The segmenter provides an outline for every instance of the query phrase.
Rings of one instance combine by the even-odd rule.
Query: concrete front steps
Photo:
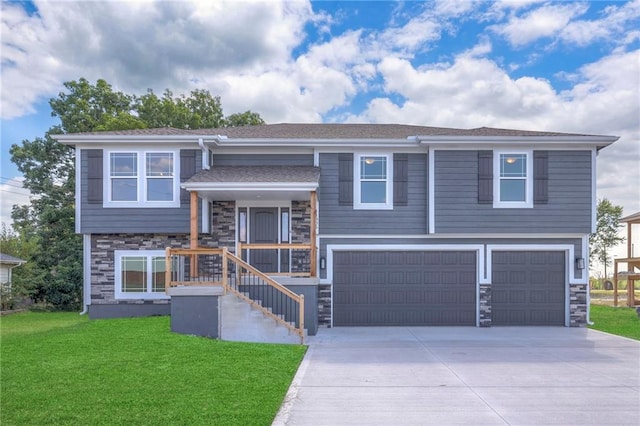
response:
[[[236,296],[230,293],[220,297],[220,340],[250,342],[294,344],[300,344],[300,336],[287,328],[273,319],[266,316],[262,312]]]

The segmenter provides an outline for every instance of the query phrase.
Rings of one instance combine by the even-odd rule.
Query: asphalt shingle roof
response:
[[[462,129],[396,124],[346,124],[324,123],[282,123],[226,128],[215,128],[187,130],[168,127],[162,128],[100,132],[78,133],[78,135],[121,135],[141,136],[200,135],[222,135],[233,138],[320,139],[404,139],[411,136],[482,136],[486,137],[497,136],[529,136],[534,137],[557,136],[590,136],[582,134],[506,129],[483,127],[471,129]]]
[[[200,183],[204,182],[221,183],[241,182],[248,183],[266,182],[281,183],[317,183],[320,176],[320,170],[318,167],[304,166],[218,166],[208,170],[203,170],[197,173],[188,180],[187,183]]]

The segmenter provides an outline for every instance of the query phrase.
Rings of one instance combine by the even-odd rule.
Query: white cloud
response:
[[[550,37],[558,34],[565,28],[572,19],[585,13],[588,9],[588,5],[583,3],[571,3],[559,5],[547,4],[528,12],[523,16],[512,15],[507,23],[493,26],[493,31],[506,37],[510,44],[517,47],[522,46],[544,37]]]
[[[16,117],[31,111],[31,105],[40,98],[54,95],[61,87],[61,82],[82,76],[92,80],[103,77],[121,90],[138,92],[150,87],[159,91],[169,87],[178,93],[191,91],[193,82],[202,81],[202,75],[215,75],[228,72],[270,70],[290,61],[291,50],[304,38],[304,25],[313,15],[308,2],[264,2],[258,1],[238,3],[230,1],[206,2],[37,2],[38,14],[28,17],[20,4],[2,3],[2,118]]]
[[[403,97],[402,103],[393,103],[389,97],[379,97],[371,101],[363,114],[348,116],[348,121],[392,122],[453,127],[472,127],[487,126],[539,130],[547,130],[594,134],[611,134],[621,136],[620,141],[600,152],[598,173],[600,194],[625,208],[625,212],[640,211],[640,97],[640,49],[629,53],[613,54],[579,69],[574,76],[576,82],[570,90],[559,92],[545,79],[531,77],[511,78],[506,71],[493,61],[465,54],[457,56],[453,63],[438,63],[416,68],[407,59],[387,58],[380,62],[378,70],[383,76],[388,94]]]
[[[11,216],[12,209],[14,205],[24,205],[29,203],[30,195],[29,191],[22,187],[23,177],[14,177],[16,178],[9,179],[0,184],[0,223],[3,223],[9,226],[13,223]]]
[[[597,40],[609,40],[620,44],[627,45],[633,42],[638,36],[636,30],[630,33],[623,37],[618,37],[626,31],[628,25],[633,22],[638,22],[640,15],[640,0],[635,0],[630,2],[619,5],[614,5],[610,6],[605,9],[603,18],[595,20],[576,20],[570,23],[560,32],[559,36],[562,41],[568,44],[581,46],[585,46],[592,43]]]

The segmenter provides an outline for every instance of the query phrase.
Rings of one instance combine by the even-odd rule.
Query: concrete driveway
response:
[[[460,327],[350,327],[319,330],[317,336],[308,338],[309,348],[274,424],[279,425],[402,425],[409,424],[432,425],[640,425],[640,342],[586,329],[555,327],[504,327],[482,328]]]

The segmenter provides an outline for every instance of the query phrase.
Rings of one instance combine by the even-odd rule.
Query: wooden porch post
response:
[[[310,260],[310,273],[311,277],[317,277],[317,250],[316,243],[317,211],[317,191],[311,191],[310,196],[310,204],[311,209],[310,216],[311,214],[310,223],[310,240],[311,245]]]
[[[198,249],[198,195],[197,191],[191,191],[190,194],[190,249]],[[198,275],[198,261],[197,254],[191,254],[191,263],[190,274],[192,278],[197,277]]]

